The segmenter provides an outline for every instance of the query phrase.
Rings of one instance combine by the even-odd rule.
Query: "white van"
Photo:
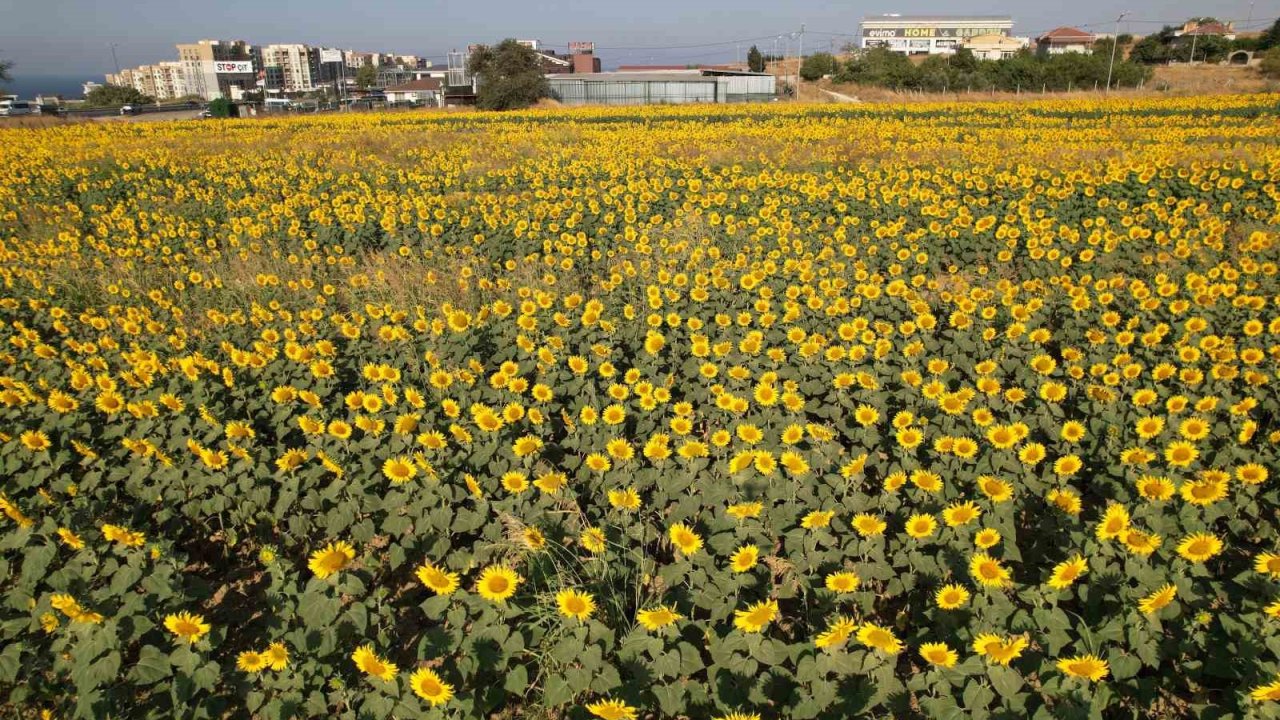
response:
[[[16,116],[33,114],[37,112],[36,106],[32,103],[24,101],[12,100],[4,100],[0,102],[0,116]]]

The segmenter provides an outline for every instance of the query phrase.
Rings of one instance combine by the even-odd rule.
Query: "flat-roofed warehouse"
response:
[[[553,75],[546,76],[553,96],[566,105],[600,104],[613,105],[716,103],[759,101],[773,99],[775,91],[775,78],[769,74],[702,69],[653,72],[613,72]]]
[[[984,35],[1010,36],[1014,22],[1010,16],[988,15],[959,16],[911,15],[894,15],[867,16],[861,21],[860,47],[864,49],[880,47],[910,55],[923,54],[953,54],[963,43],[966,38]]]

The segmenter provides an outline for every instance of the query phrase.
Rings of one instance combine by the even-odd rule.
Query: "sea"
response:
[[[0,94],[15,94],[24,100],[31,100],[37,95],[60,95],[66,99],[80,99],[83,95],[82,83],[91,80],[100,84],[105,82],[103,75],[89,76],[62,76],[50,75],[44,76],[24,75],[15,71],[13,80],[0,86]]]

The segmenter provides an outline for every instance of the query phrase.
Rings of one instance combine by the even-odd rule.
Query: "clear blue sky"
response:
[[[1007,14],[1015,17],[1015,35],[1031,35],[1061,25],[1089,26],[1095,31],[1108,31],[1117,13],[1129,10],[1133,19],[1120,30],[1141,34],[1160,29],[1160,21],[1178,21],[1194,15],[1211,15],[1243,24],[1249,13],[1249,0],[1168,0],[1161,2],[1114,0],[964,0],[845,0],[478,0],[445,2],[438,0],[151,0],[0,0],[7,7],[0,25],[0,56],[16,62],[15,76],[83,75],[86,80],[112,70],[111,43],[123,68],[177,57],[173,44],[205,38],[243,39],[255,44],[290,42],[425,55],[442,65],[448,49],[510,37],[541,40],[562,50],[569,40],[594,40],[606,68],[622,63],[671,62],[725,62],[746,51],[731,42],[743,38],[771,37],[807,25],[806,50],[836,47],[848,39],[822,33],[854,33],[862,15],[893,12],[908,14]],[[1252,11],[1255,22],[1280,15],[1280,0],[1259,0]],[[687,48],[627,50],[675,45],[701,45]],[[772,51],[772,40],[759,40],[761,50]]]

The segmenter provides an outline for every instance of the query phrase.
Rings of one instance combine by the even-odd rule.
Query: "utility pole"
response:
[[[117,43],[111,43],[110,48],[116,73],[118,76],[120,72],[120,67],[118,61],[116,53],[116,49]]]
[[[805,26],[803,22],[799,34],[798,58],[797,63],[796,86],[796,101],[800,102],[800,92],[802,80],[800,71],[803,61],[803,38],[805,30]]]
[[[1194,65],[1195,46],[1198,39],[1199,31],[1199,26],[1197,22],[1197,26],[1193,32],[1193,42],[1191,47],[1191,51],[1189,60],[1189,64]]]
[[[1119,24],[1128,13],[1126,12],[1120,14],[1117,18],[1115,24],[1115,32],[1113,36],[1113,46],[1108,67],[1107,86],[1107,91],[1109,94],[1111,87],[1111,82],[1113,67],[1118,45],[1119,28]]]

